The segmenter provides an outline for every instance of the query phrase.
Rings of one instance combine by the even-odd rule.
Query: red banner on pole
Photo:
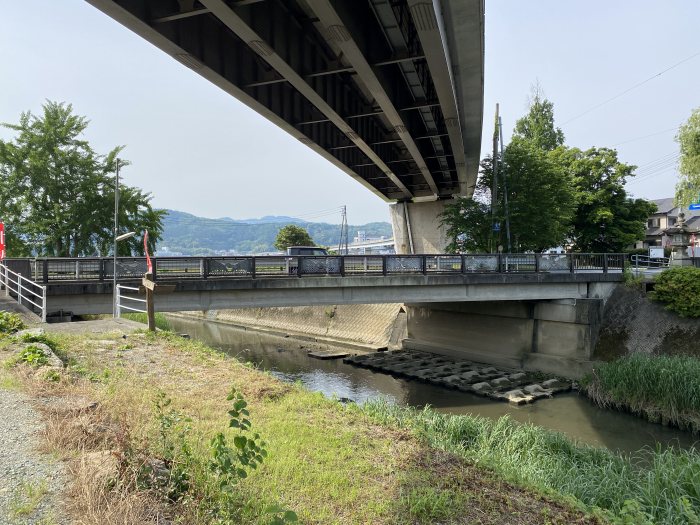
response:
[[[144,241],[144,249],[147,262],[147,273],[153,274],[153,268],[151,259],[148,250],[148,231],[146,230],[144,234],[143,243]]]
[[[5,230],[4,223],[0,222],[0,260],[4,259],[6,255],[5,236]]]

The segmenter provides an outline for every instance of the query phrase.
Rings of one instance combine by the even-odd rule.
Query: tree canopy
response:
[[[554,120],[554,107],[552,102],[546,99],[539,85],[536,85],[533,90],[528,111],[526,115],[516,121],[513,137],[522,139],[527,141],[534,146],[547,151],[551,151],[564,144],[564,134],[560,128],[555,127]]]
[[[295,225],[290,224],[279,229],[274,245],[279,250],[284,251],[291,246],[316,246],[305,228]]]
[[[676,204],[682,207],[686,207],[693,202],[697,202],[700,195],[700,108],[696,108],[688,119],[680,128],[676,139],[680,146],[680,163],[679,168],[680,176],[676,188]]]
[[[491,216],[491,186],[493,179],[492,157],[486,157],[482,162],[474,200],[460,199],[446,207],[442,220],[452,241],[448,248],[453,251],[494,252],[497,245],[505,245],[505,196],[507,194],[512,242],[514,251],[538,251],[566,244],[578,251],[597,252],[620,252],[644,236],[645,220],[656,208],[654,204],[642,199],[629,199],[624,188],[626,179],[634,175],[634,167],[619,162],[616,151],[608,148],[592,148],[585,151],[565,146],[563,132],[555,126],[553,104],[542,96],[540,88],[536,88],[526,115],[517,121],[511,142],[505,148],[499,164],[495,218]],[[502,226],[493,233],[493,219]]]
[[[29,112],[22,113],[17,124],[2,125],[17,132],[15,138],[9,141],[0,141],[0,216],[6,224],[9,256],[72,256],[105,255],[110,252],[113,240],[114,180],[117,156],[122,149],[118,146],[105,155],[97,154],[82,136],[89,122],[85,117],[75,115],[70,104],[47,101],[43,106],[42,116],[36,116]],[[154,249],[162,231],[161,218],[165,211],[153,209],[150,203],[151,195],[136,188],[121,184],[119,214],[120,232],[149,230],[149,249]],[[143,245],[137,237],[119,244],[120,255],[143,254]]]
[[[628,198],[624,186],[627,178],[633,176],[634,166],[619,162],[616,150],[606,148],[591,148],[585,151],[575,148],[562,148],[553,153],[556,162],[564,167],[570,174],[575,188],[577,205],[569,233],[569,240],[576,251],[587,252],[620,252],[644,237],[646,220],[656,209],[656,205],[646,200]]]

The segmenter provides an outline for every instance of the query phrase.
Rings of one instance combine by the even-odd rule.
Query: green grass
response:
[[[638,353],[607,363],[602,363],[585,382],[587,395],[599,405],[625,409],[644,416],[653,421],[668,423],[700,434],[700,359],[688,356],[654,356]]]
[[[700,454],[695,450],[643,450],[633,457],[625,457],[607,450],[578,444],[561,434],[528,424],[519,424],[505,417],[495,421],[476,416],[453,416],[440,414],[430,409],[419,410],[391,405],[384,402],[373,402],[364,406],[364,411],[381,423],[410,429],[428,444],[458,454],[464,458],[489,468],[511,481],[577,499],[590,510],[601,509],[606,517],[619,523],[646,523],[650,517],[654,523],[671,525],[693,523],[698,523],[696,513],[700,513]]]
[[[166,317],[163,313],[155,313],[155,320],[156,328],[165,331],[172,331],[172,327]],[[146,324],[148,323],[147,313],[126,313],[121,315],[124,318],[141,323]]]
[[[9,507],[10,513],[13,517],[18,518],[29,517],[34,513],[48,492],[47,482],[43,480],[38,482],[23,482],[11,499]]]

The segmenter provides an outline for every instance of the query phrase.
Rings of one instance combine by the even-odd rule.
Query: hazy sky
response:
[[[340,213],[324,214],[346,203],[351,224],[388,219],[388,205],[339,170],[256,113],[81,0],[0,0],[0,122],[16,122],[22,110],[40,111],[44,99],[71,102],[76,112],[92,120],[86,135],[98,152],[105,153],[115,145],[127,145],[123,156],[134,163],[122,172],[126,182],[154,193],[154,205],[209,217],[251,218],[266,215],[290,215],[339,223]],[[700,103],[700,54],[607,104],[571,121],[577,115],[700,52],[697,36],[700,8],[699,0],[486,0],[486,52],[485,123],[490,127],[496,102],[500,102],[507,141],[516,119],[524,113],[531,85],[537,80],[555,107],[555,114],[570,146],[616,146],[623,161],[639,166],[639,177],[628,184],[628,190],[638,197],[654,198],[672,196],[676,177],[674,131]],[[10,138],[8,130],[0,130],[0,137]]]

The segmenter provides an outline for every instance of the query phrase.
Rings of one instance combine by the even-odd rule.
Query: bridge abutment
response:
[[[415,304],[407,305],[408,338],[403,341],[404,348],[429,351],[455,357],[507,367],[541,371],[575,378],[580,377],[590,369],[592,356],[598,336],[605,300],[604,298],[538,301],[513,301]]]
[[[421,254],[444,253],[448,243],[446,231],[441,222],[440,215],[449,201],[442,200],[427,202],[399,202],[390,206],[390,211],[396,254]]]

